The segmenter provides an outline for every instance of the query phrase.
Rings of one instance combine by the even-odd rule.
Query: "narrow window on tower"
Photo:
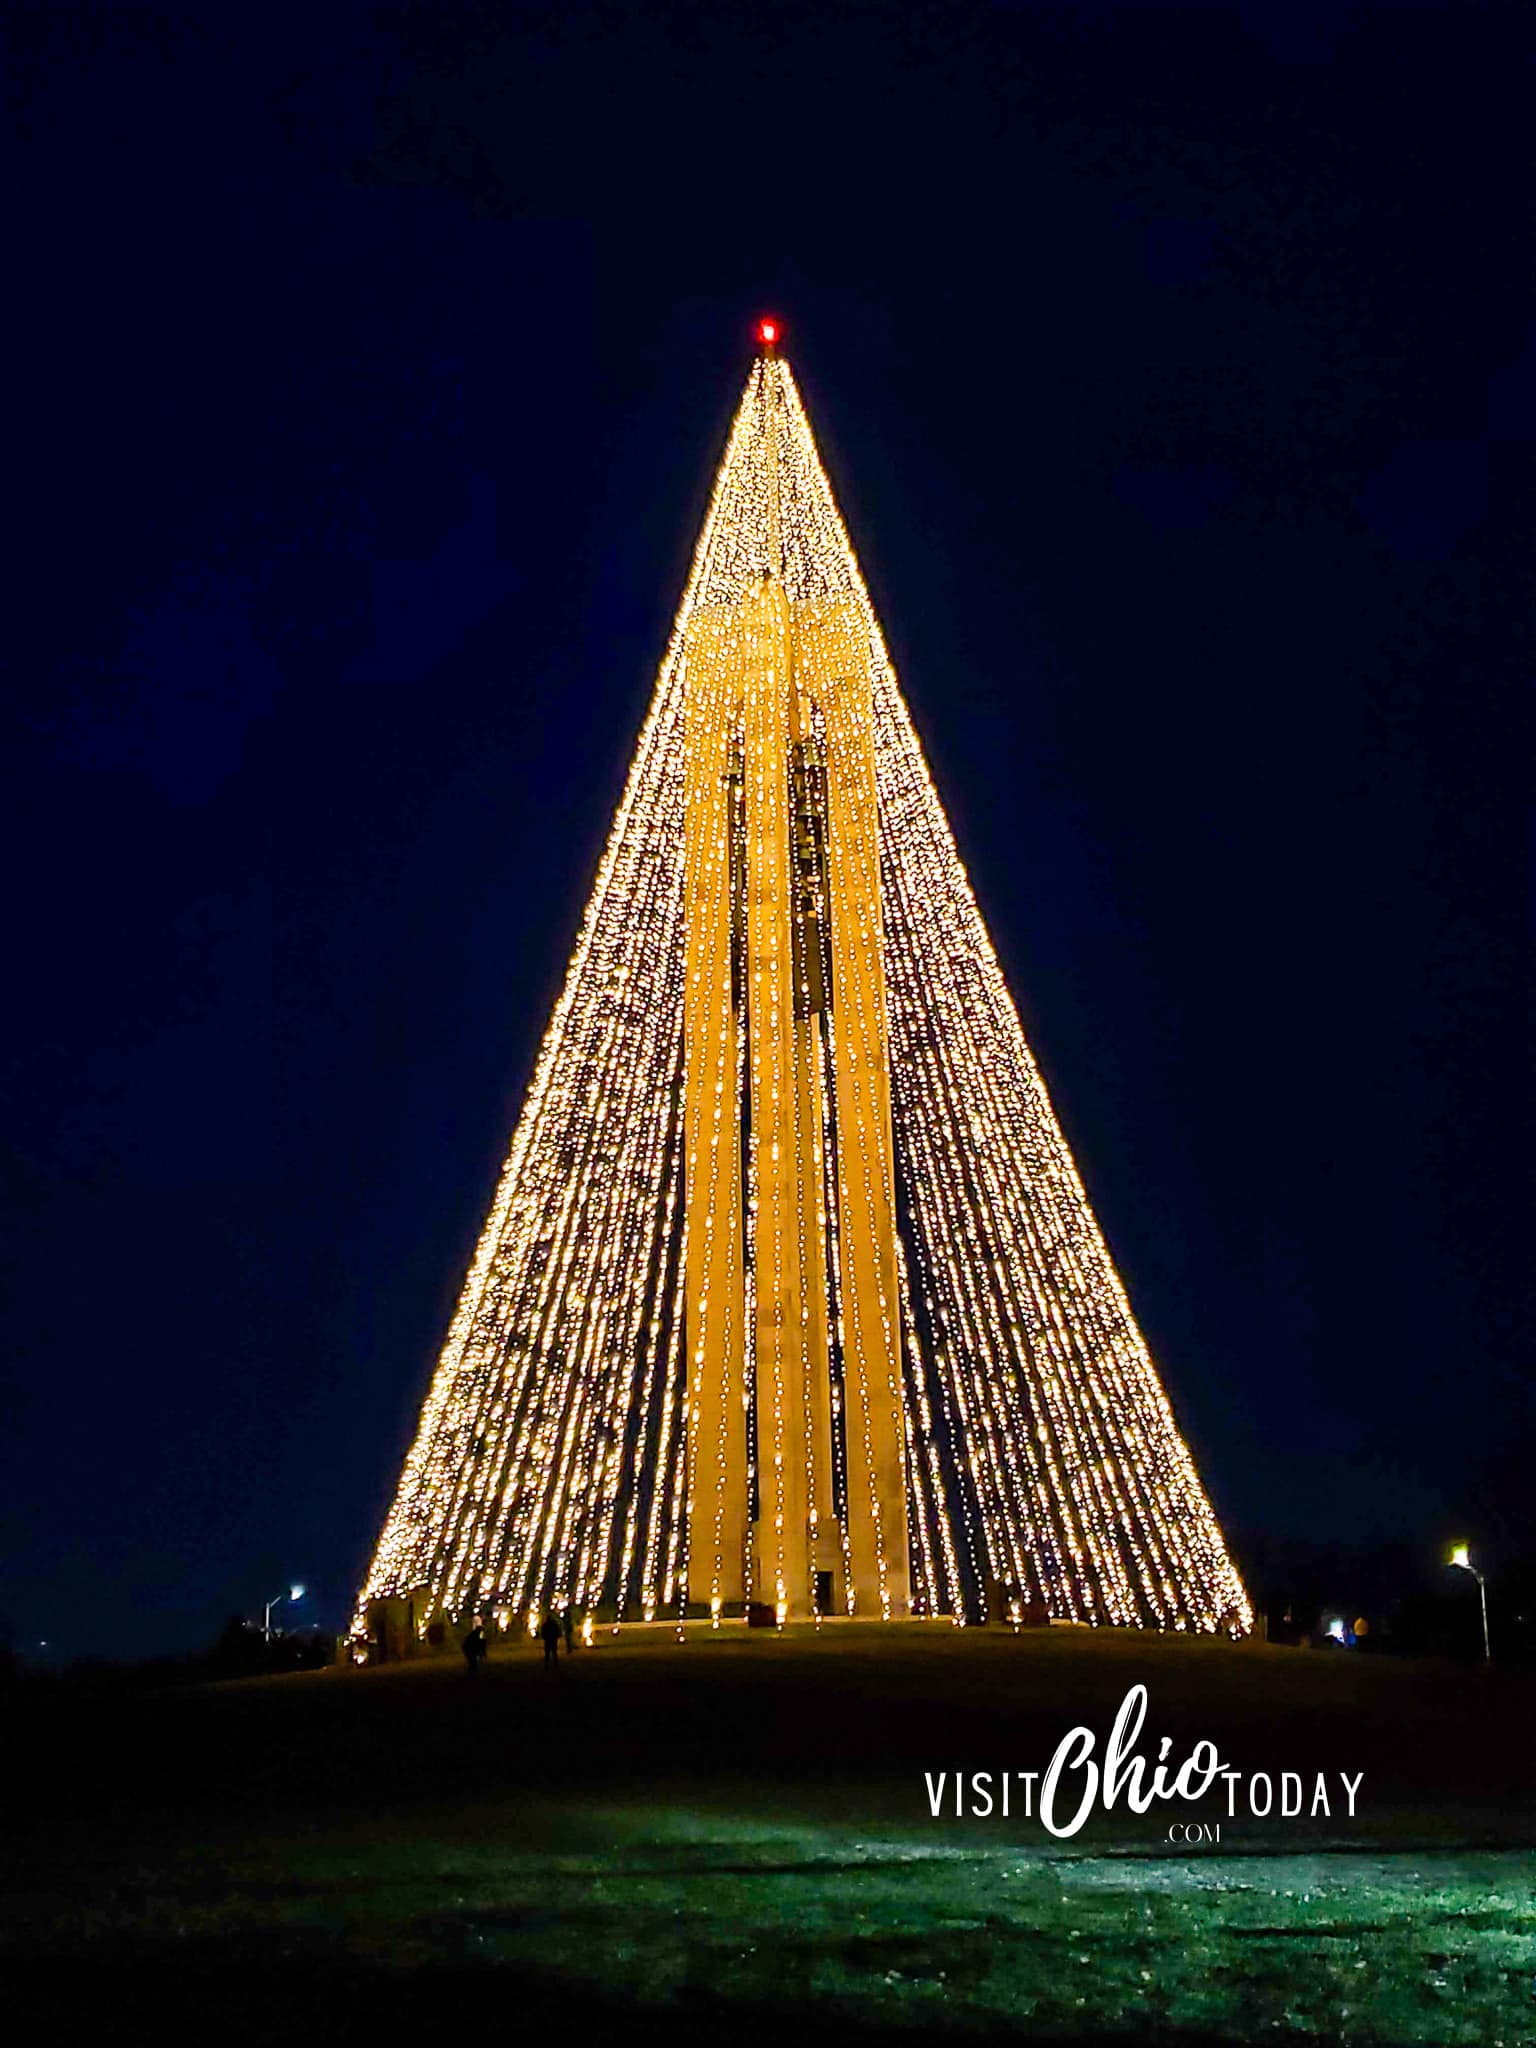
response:
[[[742,1015],[745,993],[746,903],[746,841],[743,737],[738,731],[731,740],[726,778],[728,789],[731,996],[733,1012]]]
[[[795,913],[793,931],[796,1016],[823,1015],[829,1008],[830,967],[826,926],[827,885],[826,866],[826,775],[820,738],[814,734],[793,744],[790,757],[790,788],[795,878]]]

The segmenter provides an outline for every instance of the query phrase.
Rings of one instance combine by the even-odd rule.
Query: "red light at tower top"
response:
[[[764,319],[758,324],[758,339],[762,346],[771,349],[776,343],[779,337],[779,325],[774,319]]]

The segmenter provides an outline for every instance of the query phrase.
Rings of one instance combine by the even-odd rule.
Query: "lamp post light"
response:
[[[1484,1573],[1472,1564],[1468,1544],[1462,1543],[1453,1548],[1447,1561],[1448,1566],[1466,1570],[1476,1579],[1479,1589],[1485,1661],[1491,1661],[1491,1651],[1489,1635],[1486,1598],[1486,1583]]]
[[[272,1631],[271,1617],[273,1609],[286,1601],[296,1603],[304,1597],[305,1587],[300,1583],[295,1583],[284,1592],[274,1596],[265,1603],[264,1623],[263,1627],[264,1641],[270,1646]]]

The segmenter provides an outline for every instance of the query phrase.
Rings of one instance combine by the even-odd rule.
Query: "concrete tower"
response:
[[[690,1601],[729,1615],[747,1601],[772,1605],[784,1619],[831,1612],[895,1618],[910,1609],[889,1067],[873,725],[866,632],[851,600],[791,602],[774,565],[732,604],[700,607],[689,620],[685,657],[685,1080]]]

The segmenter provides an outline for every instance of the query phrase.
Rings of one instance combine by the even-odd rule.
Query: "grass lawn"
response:
[[[149,1699],[30,1694],[14,1707],[1,1943],[8,1987],[66,2039],[103,2014],[148,2013],[160,2038],[280,2039],[295,2028],[374,2039],[392,2023],[569,2028],[586,2037],[683,2041],[792,2031],[797,2042],[1014,2032],[1049,2041],[1528,2043],[1536,2039],[1536,1918],[1529,1752],[1536,1688],[1525,1675],[1182,1639],[1057,1629],[1014,1636],[931,1627],[768,1634],[636,1631],[544,1672],[534,1651],[499,1654],[481,1680],[436,1664],[259,1681]],[[1074,1722],[1095,1729],[1100,1753],[1126,1686],[1140,1679],[1150,1692],[1144,1754],[1168,1734],[1175,1763],[1202,1736],[1239,1772],[1363,1773],[1355,1819],[1228,1817],[1225,1791],[1201,1805],[1104,1814],[1059,1842],[1028,1818],[933,1817],[924,1772],[1039,1770]],[[1219,1820],[1221,1841],[1169,1849],[1169,1820]]]

